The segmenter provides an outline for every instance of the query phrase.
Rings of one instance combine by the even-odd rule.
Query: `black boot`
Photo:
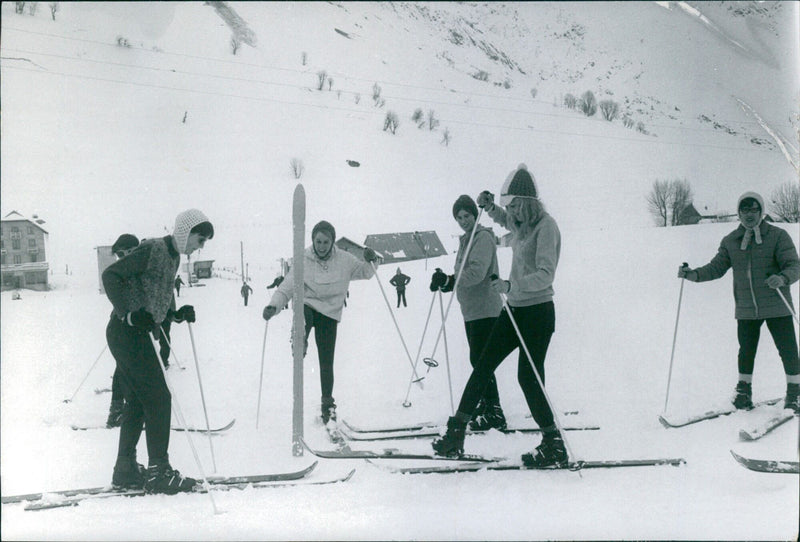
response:
[[[733,402],[735,408],[739,409],[750,410],[754,408],[752,401],[752,386],[750,382],[743,381],[739,381],[736,386],[735,391],[735,396]]]
[[[486,406],[483,413],[468,424],[471,431],[485,431],[493,428],[504,432],[507,428],[507,423],[503,411],[499,404],[492,404]]]
[[[331,421],[336,422],[337,418],[336,409],[336,405],[333,397],[322,397],[321,404],[321,416],[323,424],[326,425]]]
[[[787,409],[793,410],[796,415],[800,414],[800,384],[788,383],[784,405],[784,408]]]
[[[456,457],[464,454],[464,444],[467,421],[457,416],[448,418],[446,435],[432,441],[432,447],[437,455],[448,457]]]
[[[110,405],[109,412],[106,424],[108,428],[118,427],[121,425],[123,412],[124,408],[124,400],[112,400]]]
[[[189,492],[194,491],[199,484],[198,480],[183,476],[166,461],[158,464],[151,465],[147,468],[145,476],[144,489],[146,493],[150,494],[157,493],[173,495],[182,492]]]
[[[116,489],[144,489],[146,470],[144,466],[136,462],[135,458],[122,457],[118,457],[117,461],[114,468],[112,478],[112,486]]]
[[[541,442],[532,453],[523,454],[521,458],[524,465],[531,468],[562,468],[566,466],[568,462],[568,455],[562,437],[556,428],[554,427],[543,430],[543,437]]]

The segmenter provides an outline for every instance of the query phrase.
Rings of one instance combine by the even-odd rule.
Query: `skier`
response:
[[[512,232],[512,262],[509,280],[493,279],[491,285],[496,292],[507,295],[507,302],[512,314],[504,307],[493,327],[479,359],[468,380],[455,415],[448,420],[446,434],[432,443],[435,453],[444,456],[455,456],[463,453],[466,427],[496,368],[510,353],[519,347],[518,364],[518,380],[534,419],[542,431],[542,441],[534,451],[522,455],[522,462],[529,467],[565,466],[567,462],[567,452],[546,396],[532,368],[511,320],[513,316],[538,373],[544,383],[544,365],[546,353],[555,327],[555,311],[553,301],[553,282],[560,254],[560,232],[555,220],[548,214],[540,200],[533,178],[523,163],[506,178],[501,192],[500,204],[506,206],[505,211],[494,204],[494,195],[487,191],[482,192],[477,199],[478,205],[484,208],[492,219]]]
[[[109,266],[102,274],[103,284],[113,310],[106,332],[109,347],[116,360],[122,381],[126,404],[119,437],[118,454],[112,478],[112,485],[123,488],[142,488],[148,493],[174,493],[192,490],[198,481],[183,476],[170,465],[168,454],[171,417],[171,398],[150,334],[160,332],[160,327],[167,318],[177,322],[195,322],[194,306],[186,305],[175,311],[173,293],[174,279],[180,263],[180,254],[189,255],[214,236],[214,229],[204,214],[195,208],[177,215],[173,234],[144,241],[133,253]],[[147,470],[136,462],[136,447],[144,425],[149,461]]]
[[[312,228],[312,245],[306,248],[304,256],[304,308],[305,326],[304,355],[307,349],[309,332],[314,328],[320,368],[321,394],[321,417],[324,425],[336,420],[336,404],[332,394],[334,381],[333,367],[337,328],[342,314],[345,297],[351,280],[369,279],[376,273],[373,265],[378,258],[374,250],[365,247],[362,261],[346,251],[338,250],[334,243],[336,238],[334,227],[328,221],[321,221]],[[263,318],[268,321],[287,305],[292,296],[294,279],[291,273],[286,276],[263,311]]]
[[[245,282],[244,282],[241,288],[240,293],[244,300],[244,306],[248,306],[248,300],[249,296],[253,291],[251,287]]]
[[[707,265],[694,269],[685,266],[679,267],[678,276],[697,283],[721,278],[729,268],[733,268],[733,285],[739,347],[738,358],[739,379],[735,389],[733,404],[738,409],[752,409],[752,376],[761,327],[765,321],[782,360],[787,382],[784,407],[800,414],[800,367],[797,339],[792,318],[793,303],[789,286],[800,279],[800,259],[791,237],[787,232],[764,221],[763,197],[754,192],[746,192],[739,197],[737,209],[740,225],[722,239],[717,253]]]
[[[490,276],[499,274],[495,236],[492,229],[476,224],[478,208],[473,199],[467,195],[462,195],[455,201],[452,211],[454,217],[464,233],[460,238],[455,264],[456,273],[463,266],[456,293],[460,304],[470,351],[469,360],[473,368],[477,365],[482,350],[502,308],[502,300],[499,293],[492,289]],[[508,427],[500,403],[496,380],[493,374],[489,377],[485,392],[473,413],[469,426],[472,430],[481,431],[493,428],[504,430]],[[431,277],[430,291],[452,292],[455,284],[455,275],[447,275],[438,267]],[[467,254],[466,250],[472,236],[472,244]]]
[[[180,292],[181,286],[185,284],[179,274],[175,278],[174,282],[174,286],[176,290],[177,297],[180,297]]]
[[[398,267],[395,275],[389,280],[390,284],[396,288],[397,294],[397,308],[399,308],[402,299],[403,306],[407,307],[405,292],[405,287],[412,280],[407,275],[403,274],[400,268]]]
[[[112,428],[120,426],[125,404],[124,395],[122,389],[120,371],[115,367],[112,379],[111,398],[106,426]],[[133,251],[139,244],[139,240],[135,235],[129,234],[121,234],[111,247],[112,252],[118,261]]]

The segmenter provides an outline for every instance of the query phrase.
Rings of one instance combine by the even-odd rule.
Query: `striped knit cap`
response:
[[[516,169],[509,174],[502,188],[499,202],[501,206],[508,206],[515,197],[537,198],[538,194],[533,177],[528,171],[526,164],[520,164]]]
[[[190,231],[199,224],[205,222],[210,222],[208,218],[199,210],[195,209],[190,209],[179,214],[176,218],[173,234],[179,254],[180,253],[185,255]]]

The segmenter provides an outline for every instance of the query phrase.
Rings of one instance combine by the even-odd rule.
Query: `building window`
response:
[[[19,228],[15,226],[11,228],[11,233],[10,235],[11,239],[20,239],[21,237],[19,230]]]
[[[32,226],[28,226],[27,228],[27,232],[30,236],[31,235],[34,233],[33,228]]]
[[[29,238],[28,241],[28,247],[30,248],[34,248],[37,246],[35,238]]]
[[[20,264],[22,263],[21,259],[21,255],[17,254],[16,253],[13,257],[14,261],[14,264]]]
[[[12,239],[12,249],[18,250],[21,248],[21,244],[19,239]]]

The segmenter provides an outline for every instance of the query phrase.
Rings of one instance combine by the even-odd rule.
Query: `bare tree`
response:
[[[668,210],[670,207],[670,196],[669,181],[663,180],[656,180],[653,185],[651,191],[647,196],[648,209],[655,220],[658,226],[666,227],[668,223]]]
[[[573,94],[569,93],[564,96],[564,106],[570,109],[576,109],[578,100],[577,99]]]
[[[24,12],[25,2],[23,1],[16,1],[15,4],[15,13],[19,14],[23,14]]]
[[[321,70],[317,73],[318,81],[317,90],[323,90],[325,82],[327,78],[327,74],[325,70]]]
[[[331,77],[328,77],[327,84],[328,82],[328,88],[330,92],[332,90],[333,80]]]
[[[375,82],[372,88],[372,98],[376,106],[380,106],[379,105],[381,101],[381,92],[382,90],[380,86],[376,83]]]
[[[608,99],[600,101],[598,105],[604,119],[608,121],[612,121],[618,117],[619,113],[619,104],[612,100]]]
[[[591,91],[586,91],[581,97],[579,104],[580,108],[586,116],[591,117],[596,113],[597,109],[597,103],[596,99],[594,95]]]
[[[635,124],[632,118],[626,114],[622,118],[623,125],[627,128],[632,128]]]
[[[772,210],[778,219],[783,222],[794,223],[800,222],[800,185],[795,181],[789,182],[782,185],[771,194],[771,202]]]
[[[303,161],[297,158],[292,158],[290,162],[290,166],[292,174],[295,179],[299,179],[303,176],[304,168]]]
[[[536,99],[538,92],[537,88],[531,88],[530,93],[533,99]]]
[[[424,114],[421,108],[416,108],[412,115],[411,119],[416,125],[417,123],[418,128],[422,128],[425,124]]]
[[[60,9],[60,7],[59,2],[50,2],[49,6],[51,13],[52,20],[55,21],[56,19],[56,14]]]
[[[306,65],[307,61],[307,52],[303,51],[301,54],[301,63],[304,67]]]
[[[433,131],[439,124],[439,120],[435,119],[435,114],[433,110],[429,110],[428,115],[428,125],[429,131]]]
[[[387,111],[384,124],[383,131],[389,131],[394,135],[399,124],[399,119],[396,113],[392,111]]]
[[[355,104],[359,104],[360,102],[361,96],[359,93],[355,93],[354,96],[354,100]]]
[[[31,1],[33,2],[28,2],[28,5],[29,15],[33,16],[36,14],[38,7],[38,1]]]
[[[671,210],[671,225],[681,225],[681,216],[683,212],[693,201],[693,193],[688,181],[684,179],[676,179],[670,182]]]
[[[451,141],[451,135],[449,131],[449,128],[445,128],[444,132],[443,133],[443,137],[441,143],[445,145],[445,146],[449,146],[449,142]]]

